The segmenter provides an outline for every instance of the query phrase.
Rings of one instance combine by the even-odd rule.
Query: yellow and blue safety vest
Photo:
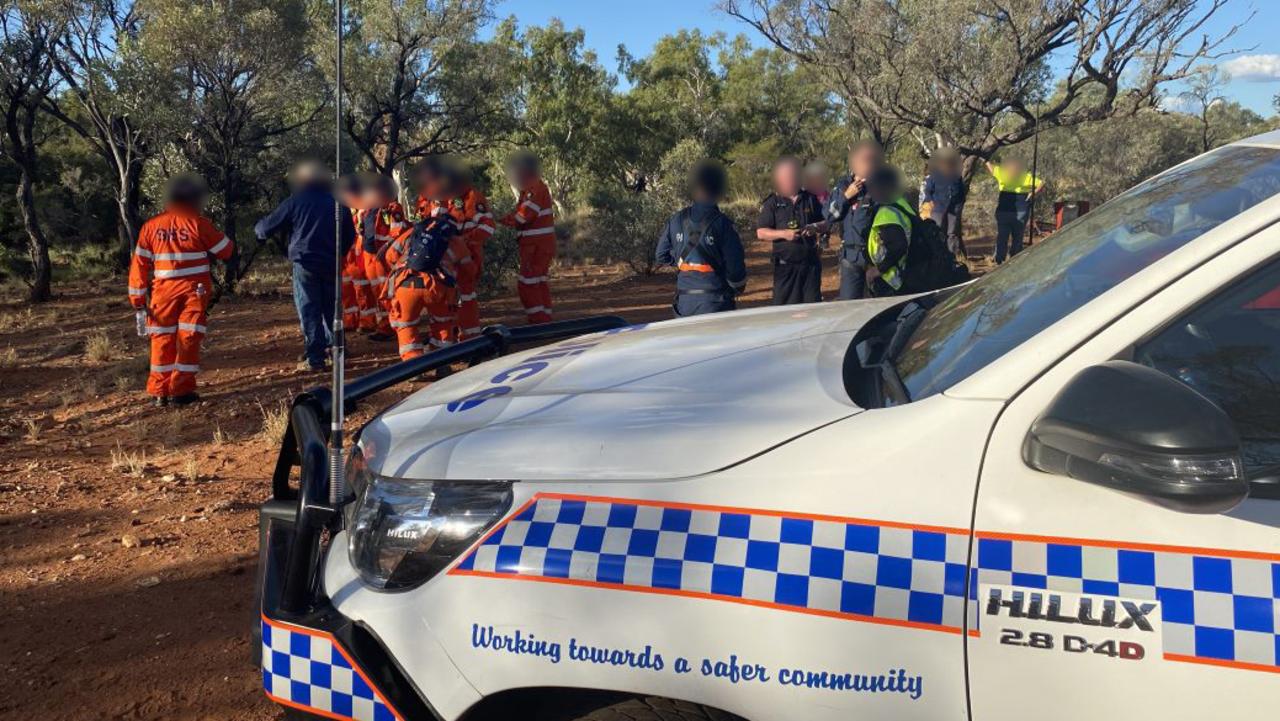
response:
[[[886,259],[887,250],[880,240],[880,229],[889,225],[901,226],[909,241],[912,230],[912,217],[914,210],[904,198],[900,197],[891,204],[880,206],[876,211],[868,237],[867,248],[871,261],[878,266]],[[895,290],[900,290],[903,283],[902,275],[906,264],[906,253],[891,268],[881,270],[881,279]]]

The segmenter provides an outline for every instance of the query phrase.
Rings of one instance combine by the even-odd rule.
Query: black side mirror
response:
[[[1126,361],[1112,361],[1081,370],[1065,387],[1033,425],[1022,448],[1025,463],[1038,470],[1077,479],[1149,498],[1159,504],[1186,513],[1219,513],[1230,509],[1245,499],[1249,492],[1240,455],[1240,441],[1230,418],[1211,401],[1181,383],[1153,369]]]

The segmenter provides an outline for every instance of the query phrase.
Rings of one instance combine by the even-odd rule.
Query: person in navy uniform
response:
[[[885,163],[883,150],[879,144],[870,140],[863,140],[854,145],[849,154],[849,173],[836,182],[824,207],[824,216],[829,224],[840,227],[842,244],[839,255],[840,277],[839,300],[862,299],[866,294],[866,272],[868,265],[866,245],[875,209],[865,185],[867,179]]]
[[[801,165],[797,159],[785,156],[774,166],[773,177],[774,192],[767,196],[762,203],[757,223],[756,235],[759,240],[771,242],[774,283],[773,304],[778,305],[820,302],[821,268],[819,241],[825,234],[827,225],[824,219],[822,207],[817,197],[801,188]]]
[[[948,248],[955,255],[965,254],[961,228],[962,214],[966,196],[960,157],[954,148],[942,148],[938,152],[924,181],[921,197],[921,205],[931,205],[930,217],[945,235]]]
[[[656,259],[659,265],[677,267],[676,296],[673,305],[676,316],[682,317],[736,309],[735,297],[746,287],[746,269],[742,243],[731,219],[720,211],[717,204],[726,191],[727,179],[723,167],[712,161],[703,161],[694,168],[690,178],[692,204],[676,213],[668,220],[658,241]]]

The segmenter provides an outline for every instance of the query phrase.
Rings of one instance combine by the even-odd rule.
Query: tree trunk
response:
[[[28,248],[33,270],[31,285],[28,298],[32,302],[45,302],[51,299],[51,264],[47,237],[40,226],[36,211],[34,196],[34,165],[30,157],[19,162],[20,177],[16,195],[23,219],[24,228],[28,236]]]
[[[233,252],[231,256],[226,262],[226,284],[228,292],[233,292],[236,285],[241,277],[240,263],[241,259],[241,253],[236,237],[237,232],[236,225],[236,202],[231,192],[225,194],[222,226],[221,230],[231,241],[233,245]]]
[[[142,161],[134,161],[120,175],[120,182],[116,192],[117,210],[118,245],[115,260],[118,269],[127,269],[141,225],[140,208],[140,189],[143,166]]]

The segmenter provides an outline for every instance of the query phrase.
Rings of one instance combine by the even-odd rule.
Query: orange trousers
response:
[[[367,286],[365,279],[365,265],[357,254],[358,248],[352,247],[342,259],[342,325],[349,330],[360,328],[360,297]]]
[[[481,330],[481,318],[477,295],[477,287],[481,270],[481,262],[478,256],[473,255],[474,262],[460,266],[457,270],[456,284],[457,292],[457,340],[465,340],[479,335]]]
[[[397,336],[399,357],[404,361],[423,355],[427,347],[440,348],[449,345],[455,321],[453,309],[454,293],[452,289],[429,278],[415,274],[399,280],[389,304],[390,326]],[[419,332],[425,314],[428,328],[425,343]]]
[[[552,316],[552,301],[549,283],[549,269],[556,252],[556,243],[554,235],[548,235],[519,240],[519,256],[518,293],[530,324],[550,322]]]
[[[196,375],[199,370],[201,342],[206,332],[206,312],[211,283],[207,277],[202,280],[155,280],[152,285],[147,327],[150,337],[151,353],[147,392],[155,397],[176,397],[193,393],[196,388]]]
[[[392,330],[389,324],[390,312],[390,300],[387,296],[386,285],[390,271],[389,265],[385,260],[372,253],[362,253],[361,257],[363,261],[365,279],[368,283],[368,290],[369,299],[365,301],[372,307],[375,320],[373,327],[376,332],[390,334]],[[363,315],[365,305],[361,304],[361,311]]]

